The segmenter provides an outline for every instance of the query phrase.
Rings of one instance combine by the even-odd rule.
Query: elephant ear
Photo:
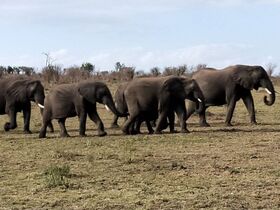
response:
[[[167,91],[171,92],[174,91],[178,91],[182,89],[183,87],[183,82],[182,78],[176,77],[172,77],[170,78],[169,78],[165,81],[164,82],[162,86],[161,91]]]
[[[78,84],[78,91],[81,96],[91,103],[94,104],[96,103],[96,87],[94,85],[87,83],[80,83],[82,84]]]
[[[28,98],[32,98],[36,89],[39,88],[39,85],[42,89],[43,87],[40,81],[38,80],[30,80],[32,81],[28,81],[26,85],[26,94]]]
[[[12,81],[8,86],[6,90],[6,98],[7,102],[17,101],[21,101],[26,100],[26,89],[25,85],[26,81],[24,80],[15,80],[17,81]]]
[[[242,69],[238,69],[234,72],[233,77],[234,82],[243,87],[246,89],[252,90],[256,82],[256,80],[255,82],[257,76],[255,71],[253,70],[255,69],[250,69],[240,68]]]
[[[40,81],[38,80],[24,80],[20,79],[22,80],[17,80],[11,83],[6,90],[7,100],[21,101],[22,102],[28,100],[32,98],[35,91],[38,87],[38,85],[41,85],[42,89],[43,87]]]
[[[183,81],[178,77],[170,77],[163,83],[161,88],[160,91],[160,99],[158,108],[160,112],[162,110],[172,102],[172,98],[175,97],[177,97],[176,98],[181,96],[181,94],[184,95]],[[182,97],[184,97],[183,95]]]

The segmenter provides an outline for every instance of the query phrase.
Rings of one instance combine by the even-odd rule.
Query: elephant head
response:
[[[183,81],[185,93],[185,98],[195,102],[196,104],[196,112],[200,113],[205,107],[204,96],[198,84],[194,79],[190,79],[185,77],[182,77]]]
[[[18,80],[12,83],[7,89],[7,94],[8,100],[11,99],[18,101],[23,102],[27,100],[35,102],[41,109],[44,108],[44,101],[45,97],[44,92],[44,88],[40,81],[38,80],[28,80],[23,79],[25,80]]]
[[[252,66],[238,65],[235,70],[233,76],[235,82],[239,85],[245,88],[250,90],[254,89],[257,90],[261,87],[265,89],[269,96],[270,97],[264,96],[264,102],[265,104],[270,106],[274,104],[275,100],[275,92],[274,87],[266,72],[263,67],[259,66]]]
[[[125,115],[121,113],[116,109],[110,90],[109,89],[104,83],[100,82],[84,82],[78,84],[78,91],[83,97],[84,98],[91,103],[94,104],[97,102],[105,105],[106,109],[108,110],[108,109],[112,111],[115,115],[122,117]]]
[[[188,99],[195,102],[196,104],[197,110],[195,111],[200,112],[205,108],[204,98],[203,94],[199,86],[195,80],[194,79],[190,79],[186,77],[172,77],[166,81],[164,85],[164,86],[168,87],[168,90],[174,92],[177,99],[178,98],[183,99],[183,100]]]

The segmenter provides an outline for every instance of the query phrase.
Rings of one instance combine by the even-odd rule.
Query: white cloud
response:
[[[268,63],[277,63],[277,59],[271,55],[266,55],[254,56],[255,47],[242,44],[237,44],[226,43],[222,44],[214,44],[198,45],[187,48],[184,48],[168,50],[147,49],[140,47],[130,48],[114,49],[96,53],[90,56],[76,54],[66,49],[59,49],[55,51],[49,52],[49,54],[54,61],[54,64],[58,64],[64,67],[68,67],[74,65],[80,65],[84,62],[91,62],[100,70],[113,70],[116,62],[121,62],[128,66],[134,66],[138,70],[143,70],[148,71],[153,67],[157,66],[163,68],[169,66],[176,66],[185,64],[190,65],[196,65],[202,63],[215,68],[222,68],[229,65],[240,64],[249,64],[254,65],[256,64],[265,66]],[[44,66],[44,54],[34,56],[24,54],[26,55],[21,55],[11,58],[4,57],[0,58],[1,65],[25,66],[42,67]]]
[[[274,60],[271,56],[265,56],[255,57],[253,52],[257,49],[252,46],[241,44],[234,44],[226,43],[224,44],[213,44],[193,46],[189,48],[185,48],[169,50],[150,50],[139,47],[138,48],[124,49],[116,49],[109,51],[99,53],[89,57],[88,61],[94,63],[98,68],[105,69],[113,69],[115,63],[119,61],[127,65],[134,66],[139,70],[148,70],[153,67],[156,66],[163,68],[167,66],[176,66],[185,64],[190,65],[195,65],[201,63],[207,64],[214,67],[221,68],[229,65],[238,64],[265,64]]]

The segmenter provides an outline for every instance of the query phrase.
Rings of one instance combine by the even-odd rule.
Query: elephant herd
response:
[[[104,104],[106,108],[112,111],[114,115],[114,119],[111,126],[118,127],[118,118],[123,116],[127,118],[122,128],[123,134],[136,134],[140,133],[141,124],[145,122],[149,133],[160,133],[169,126],[170,132],[175,132],[174,125],[176,113],[180,126],[180,132],[187,133],[188,131],[186,124],[187,119],[196,111],[199,115],[201,126],[210,126],[206,120],[206,109],[210,106],[214,106],[227,105],[227,110],[225,122],[227,126],[230,126],[232,117],[235,107],[237,101],[242,99],[250,115],[250,120],[252,124],[256,124],[254,103],[251,91],[253,89],[264,88],[268,94],[264,96],[264,103],[269,106],[274,104],[275,100],[275,92],[274,87],[269,77],[264,69],[260,66],[236,65],[219,70],[211,68],[202,69],[194,73],[192,78],[181,76],[149,77],[141,78],[136,78],[129,82],[123,83],[118,87],[113,98],[107,85],[102,82],[89,80],[74,84],[61,84],[52,89],[49,94],[45,97],[44,88],[40,81],[31,79],[15,77],[0,80],[0,115],[8,114],[10,121],[4,124],[4,130],[8,131],[17,127],[17,122],[16,118],[17,112],[23,112],[24,128],[24,133],[31,133],[29,126],[31,114],[31,100],[39,106],[42,117],[42,127],[39,134],[40,138],[46,138],[47,126],[52,133],[53,131],[52,119],[57,119],[60,127],[60,133],[61,137],[69,137],[65,125],[66,118],[78,116],[79,120],[79,132],[80,136],[85,136],[87,116],[97,125],[98,136],[105,136],[106,134],[103,123],[97,112],[96,103]],[[187,107],[184,99],[188,99]],[[155,128],[151,125],[155,123]]]

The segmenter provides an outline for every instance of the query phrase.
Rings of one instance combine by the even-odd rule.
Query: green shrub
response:
[[[62,186],[68,188],[69,186],[69,184],[66,178],[70,176],[70,167],[67,165],[65,165],[61,167],[57,166],[51,166],[44,171],[45,178],[47,186],[50,187],[55,187]]]

